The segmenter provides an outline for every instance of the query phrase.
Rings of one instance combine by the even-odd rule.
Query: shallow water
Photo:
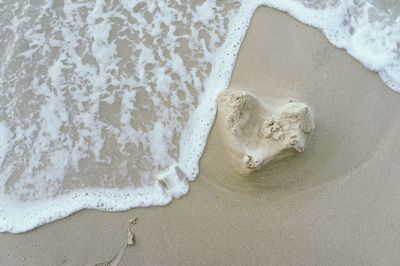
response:
[[[0,231],[21,232],[65,216],[82,208],[95,208],[103,210],[121,210],[134,207],[167,204],[172,198],[184,195],[188,189],[187,181],[194,180],[198,173],[198,165],[215,113],[215,96],[228,85],[236,56],[252,15],[257,6],[264,4],[286,11],[303,22],[319,28],[335,46],[345,49],[368,68],[378,72],[389,87],[399,91],[400,63],[400,25],[399,10],[394,1],[315,1],[152,1],[84,1],[76,2],[29,1],[0,1],[0,63],[0,202]]]

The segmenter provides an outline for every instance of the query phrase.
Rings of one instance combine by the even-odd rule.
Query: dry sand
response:
[[[397,264],[400,260],[400,167],[398,162],[400,146],[397,135],[400,130],[400,96],[386,88],[376,74],[368,71],[344,52],[331,46],[319,31],[303,25],[287,15],[267,8],[260,8],[256,14],[240,52],[231,83],[236,87],[247,90],[260,97],[295,98],[309,104],[315,112],[316,129],[308,149],[301,155],[270,165],[251,182],[242,179],[232,171],[220,139],[215,130],[211,133],[205,153],[201,161],[201,174],[191,186],[189,194],[165,207],[143,208],[120,213],[109,213],[87,210],[79,212],[65,219],[46,225],[27,233],[18,235],[0,234],[0,253],[1,265],[91,265],[108,260],[125,244],[128,218],[139,217],[135,226],[135,245],[127,249],[120,265],[214,265],[323,264],[328,265],[369,264],[378,265]]]

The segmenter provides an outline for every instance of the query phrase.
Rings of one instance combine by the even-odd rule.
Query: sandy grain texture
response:
[[[107,213],[95,211],[82,211],[62,220],[20,235],[0,234],[0,256],[2,265],[92,265],[110,259],[126,241],[126,221],[134,216],[141,220],[135,227],[135,246],[127,248],[120,265],[276,265],[280,264],[321,265],[369,264],[376,265],[396,265],[400,259],[400,211],[400,177],[398,132],[400,132],[400,96],[386,88],[377,75],[368,71],[344,52],[331,46],[319,31],[303,25],[287,15],[267,8],[260,8],[256,13],[239,55],[232,79],[232,85],[243,88],[261,97],[294,98],[307,103],[314,108],[317,128],[307,150],[298,156],[270,165],[251,182],[238,179],[228,162],[218,134],[213,129],[201,163],[201,174],[191,186],[189,194],[167,206],[133,210],[121,213]]]

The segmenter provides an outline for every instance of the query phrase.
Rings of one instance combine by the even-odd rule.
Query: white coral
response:
[[[243,91],[234,91],[226,90],[219,95],[218,100],[218,116],[217,121],[224,137],[224,141],[230,149],[234,166],[240,173],[247,174],[257,170],[261,168],[270,161],[280,159],[290,154],[286,151],[293,151],[300,152],[304,151],[308,138],[314,130],[314,122],[310,108],[305,104],[292,100],[280,107],[274,110],[261,103],[253,94]]]

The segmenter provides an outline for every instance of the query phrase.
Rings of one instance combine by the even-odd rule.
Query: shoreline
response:
[[[118,213],[89,210],[80,211],[66,218],[40,227],[27,233],[16,235],[0,233],[0,242],[3,246],[0,255],[4,264],[31,265],[49,264],[64,265],[92,265],[109,260],[126,242],[126,223],[130,218],[139,217],[135,227],[136,245],[127,249],[120,265],[128,265],[139,261],[143,264],[214,264],[225,265],[234,262],[238,264],[333,264],[394,263],[400,260],[398,253],[400,239],[394,234],[399,228],[400,215],[397,211],[400,199],[396,189],[400,184],[400,167],[393,162],[400,147],[396,134],[400,129],[398,118],[400,95],[387,88],[376,73],[370,72],[343,51],[331,46],[319,30],[302,24],[289,15],[261,6],[255,13],[239,53],[231,80],[231,87],[250,91],[261,99],[273,98],[296,98],[310,105],[315,112],[316,130],[308,148],[304,153],[269,166],[257,175],[254,181],[245,180],[233,172],[225,156],[226,152],[215,129],[211,131],[200,165],[200,175],[190,185],[190,193],[164,207],[140,208]]]

